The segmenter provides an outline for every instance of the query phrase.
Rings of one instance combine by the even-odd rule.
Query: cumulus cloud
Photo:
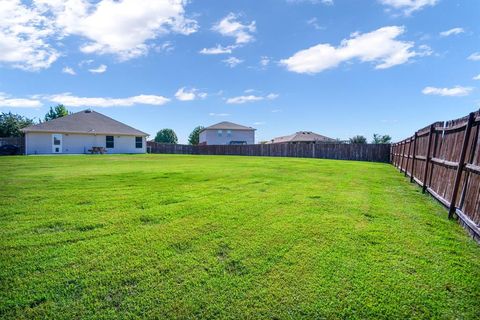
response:
[[[10,96],[0,92],[0,107],[22,108],[36,108],[42,106],[42,103],[38,100],[34,99],[14,98]]]
[[[342,63],[356,58],[362,62],[374,62],[376,69],[384,69],[408,62],[410,58],[420,55],[427,55],[428,53],[423,51],[419,53],[413,50],[414,42],[396,40],[396,38],[405,32],[405,28],[398,26],[387,26],[368,33],[353,33],[349,39],[344,39],[338,47],[335,47],[330,44],[319,44],[304,50],[299,51],[289,58],[281,60],[280,64],[286,67],[291,72],[314,74],[336,67]]]
[[[243,23],[239,21],[239,15],[232,13],[230,13],[220,21],[213,26],[211,30],[218,32],[224,36],[234,37],[237,44],[243,44],[248,43],[253,41],[254,39],[253,33],[256,32],[256,26],[255,21],[248,23]]]
[[[94,107],[107,107],[130,106],[137,104],[152,105],[158,106],[163,105],[171,100],[163,96],[153,95],[145,95],[143,94],[135,96],[124,98],[96,97],[80,97],[72,95],[69,93],[64,93],[62,94],[53,95],[45,97],[48,100],[52,102],[66,105],[70,107],[83,107],[87,106]]]
[[[465,32],[465,30],[463,28],[457,27],[441,32],[440,31],[440,36],[445,37],[447,37],[453,35],[457,35]]]
[[[434,87],[428,86],[430,87],[425,87],[422,91],[423,94],[428,95],[452,96],[465,96],[469,95],[473,88],[470,87],[456,86],[452,88],[440,88]]]
[[[474,80],[480,80],[480,74],[478,74],[478,75],[472,78]]]
[[[265,100],[272,100],[276,99],[280,95],[273,93],[269,94],[265,96],[249,95],[240,96],[229,98],[226,101],[227,104],[241,104]]]
[[[224,47],[220,45],[217,45],[217,46],[210,48],[204,48],[198,52],[201,54],[208,55],[230,54],[232,53],[232,51],[238,46],[226,46]]]
[[[68,74],[72,75],[76,75],[76,73],[74,69],[73,68],[66,66],[68,67],[64,67],[62,70],[62,72]]]
[[[181,87],[183,88],[179,88],[175,94],[175,96],[177,100],[184,101],[190,101],[198,99],[203,99],[207,97],[207,93],[201,92],[198,89],[194,88],[188,89],[185,87]]]
[[[421,10],[425,7],[429,6],[433,6],[437,4],[439,0],[379,0],[379,2],[393,9],[400,10],[401,10],[407,15],[409,15],[415,11]]]
[[[7,1],[0,1],[0,63],[10,65],[13,67],[29,71],[36,71],[47,68],[61,55],[48,43],[50,37],[55,34],[55,30],[50,20],[46,17],[42,15],[41,11],[36,8],[30,8],[22,4],[20,0],[11,0]]]
[[[236,67],[239,64],[243,62],[244,61],[235,57],[230,57],[221,61],[223,61],[226,65],[232,68]]]
[[[468,59],[474,61],[480,61],[480,52],[476,52],[472,54],[466,59]]]
[[[107,70],[107,66],[103,64],[102,64],[96,68],[92,68],[87,70],[91,73],[97,74],[102,73],[103,73]]]
[[[198,27],[196,21],[185,17],[185,7],[187,0],[143,0],[140,6],[137,0],[114,1],[110,0],[91,1],[85,0],[35,0],[24,5],[20,0],[1,0],[0,5],[0,62],[29,71],[47,68],[60,56],[58,50],[52,47],[53,41],[69,36],[78,36],[83,40],[79,50],[88,54],[114,54],[121,60],[126,60],[147,54],[150,48],[154,46],[150,43],[162,35],[170,33],[178,33],[187,35],[197,31]]]

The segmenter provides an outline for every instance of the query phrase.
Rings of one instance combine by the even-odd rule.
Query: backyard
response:
[[[105,156],[42,156],[0,157],[0,319],[41,318],[183,318],[278,318],[445,318],[480,319],[480,248],[457,222],[447,219],[447,211],[389,164],[311,159],[220,156],[160,155],[109,155]]]

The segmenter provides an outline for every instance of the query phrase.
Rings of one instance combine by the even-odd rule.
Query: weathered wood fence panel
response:
[[[153,142],[148,142],[147,146],[150,153],[166,153],[187,154],[210,155],[234,155],[257,156],[291,157],[314,158],[319,158],[345,160],[371,161],[374,162],[390,162],[390,144],[268,144],[246,145],[202,145],[198,146],[165,144],[161,144]]]
[[[20,154],[24,154],[25,150],[25,138],[23,137],[0,137],[0,146],[7,145],[14,145],[20,148],[19,153]]]
[[[480,129],[480,111],[461,118],[444,122],[437,122],[416,132],[413,136],[391,145],[391,158],[393,165],[423,187],[423,192],[427,191],[449,209],[449,215],[451,219],[455,215],[461,220],[462,224],[468,228],[476,239],[480,241],[480,143],[479,139]]]

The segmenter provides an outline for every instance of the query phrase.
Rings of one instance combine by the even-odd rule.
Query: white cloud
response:
[[[362,62],[375,62],[375,69],[385,69],[390,67],[408,62],[410,58],[420,55],[424,55],[424,52],[420,53],[413,51],[414,43],[395,39],[405,32],[405,28],[397,26],[387,26],[368,33],[361,34],[357,32],[351,35],[350,39],[344,39],[337,48],[329,44],[319,44],[304,50],[299,51],[289,58],[281,60],[280,64],[284,65],[289,71],[300,73],[307,73],[312,74],[336,67],[343,62],[358,58]]]
[[[480,74],[478,74],[478,75],[472,78],[474,80],[480,80]]]
[[[73,68],[66,66],[68,67],[64,67],[62,70],[62,72],[68,74],[72,75],[76,75],[76,73],[74,69]]]
[[[225,36],[234,37],[237,44],[243,44],[251,42],[254,40],[254,36],[252,34],[256,31],[256,27],[255,20],[249,23],[243,24],[238,21],[239,16],[233,13],[230,13],[220,21],[213,26],[211,29]]]
[[[465,30],[463,28],[457,27],[441,32],[440,31],[440,35],[444,37],[447,37],[451,35],[455,35],[460,34],[465,32]]]
[[[242,104],[246,103],[251,102],[266,100],[272,100],[276,99],[280,95],[273,93],[271,93],[265,96],[248,95],[240,96],[229,98],[226,101],[227,104]]]
[[[196,21],[189,19],[185,16],[186,0],[143,0],[140,5],[137,0],[114,1],[110,0],[91,1],[85,0],[38,0],[30,1],[24,4],[19,0],[0,0],[0,62],[21,69],[32,71],[48,68],[60,55],[57,49],[53,48],[52,43],[67,36],[79,36],[83,40],[80,49],[83,53],[112,54],[118,56],[120,60],[125,60],[146,54],[152,46],[150,43],[162,35],[170,33],[178,33],[187,35],[196,31],[198,27]]]
[[[35,8],[30,8],[20,2],[20,0],[2,0],[0,3],[0,63],[28,71],[36,71],[47,68],[59,57],[59,53],[48,43],[49,38],[54,34],[54,29],[49,19],[41,14],[41,12]]]
[[[433,6],[437,4],[439,0],[377,0],[381,3],[394,9],[401,10],[407,15],[409,15],[415,11],[420,10],[425,7],[428,6]]]
[[[175,47],[171,41],[166,41],[161,44],[156,46],[155,47],[155,51],[158,52],[163,52],[168,53],[172,52],[175,48]]]
[[[98,74],[99,73],[103,73],[107,70],[107,66],[103,64],[102,64],[96,68],[93,68],[88,70],[89,72]]]
[[[236,67],[239,64],[243,62],[244,61],[235,57],[229,57],[228,59],[222,60],[225,64],[232,68]]]
[[[253,125],[264,125],[267,123],[264,121],[257,121],[259,122],[254,122]]]
[[[220,45],[217,45],[217,46],[210,48],[204,48],[198,52],[201,54],[208,55],[230,54],[232,53],[232,51],[238,46],[228,46],[224,47]]]
[[[260,65],[264,68],[266,68],[270,63],[270,58],[267,56],[262,56],[260,59]]]
[[[209,113],[209,116],[222,117],[226,117],[231,115],[227,113],[226,113]]]
[[[42,106],[42,104],[39,100],[33,99],[13,98],[5,94],[0,92],[0,107],[22,108],[34,108]]]
[[[175,94],[175,96],[177,100],[184,101],[190,101],[198,99],[203,99],[207,97],[207,93],[201,92],[198,89],[194,88],[188,89],[184,87],[180,88],[179,88]]]
[[[308,20],[307,19],[307,24],[312,26],[313,28],[317,30],[321,30],[325,29],[325,28],[321,26],[318,22],[318,19],[315,17],[312,18]]]
[[[69,93],[64,93],[62,94],[53,95],[45,97],[50,101],[56,103],[63,104],[69,107],[83,107],[87,106],[94,107],[108,107],[127,106],[131,106],[136,104],[155,105],[164,105],[171,100],[163,96],[153,95],[139,95],[125,98],[93,97],[82,97],[74,96]]]
[[[474,61],[480,61],[480,52],[476,52],[472,54],[466,59],[468,59]]]
[[[430,87],[431,86],[424,88],[422,91],[423,94],[428,95],[452,96],[465,96],[469,94],[473,89],[474,88],[468,87],[456,86],[452,88],[444,88]]]

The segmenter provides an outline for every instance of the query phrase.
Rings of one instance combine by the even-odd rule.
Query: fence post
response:
[[[412,157],[412,166],[411,171],[410,182],[413,182],[414,180],[414,173],[415,163],[416,149],[418,134],[418,132],[415,132],[414,137],[414,141]]]
[[[452,197],[449,210],[449,216],[448,214],[449,219],[452,219],[456,209],[456,200],[458,191],[460,184],[461,178],[465,163],[465,158],[471,131],[472,126],[474,121],[474,113],[470,113],[468,119],[467,125],[465,131],[463,143],[457,169],[453,190]]]
[[[400,172],[402,172],[403,163],[404,159],[405,144],[405,140],[400,143],[402,143],[401,154],[400,166],[399,167]]]
[[[413,138],[409,138],[410,141],[409,142],[407,154],[407,156],[405,168],[404,174],[405,176],[406,177],[408,173],[408,168],[409,158],[411,147],[411,141],[412,143],[411,139]]]
[[[428,143],[426,156],[425,163],[424,173],[423,180],[422,193],[425,193],[427,188],[428,164],[429,166],[431,149],[432,141],[432,136],[434,129],[434,125],[433,123],[430,127],[428,137]]]

